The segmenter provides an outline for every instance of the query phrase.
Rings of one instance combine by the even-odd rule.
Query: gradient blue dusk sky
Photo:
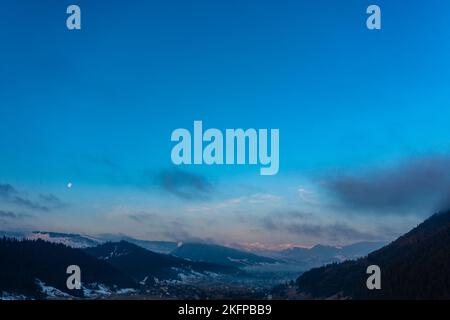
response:
[[[438,0],[424,1],[239,0],[97,1],[4,0],[0,4],[0,229],[39,229],[88,233],[122,233],[145,239],[203,240],[229,244],[276,246],[348,243],[363,240],[391,240],[448,203],[450,191],[450,2]],[[277,176],[259,176],[259,166],[174,166],[171,161],[171,132],[178,127],[192,130],[193,120],[202,120],[204,128],[278,128],[280,132],[280,170]],[[382,30],[372,32],[366,28],[366,7],[372,3],[381,6]],[[66,9],[71,3],[81,6],[82,30],[69,31],[66,27]]]

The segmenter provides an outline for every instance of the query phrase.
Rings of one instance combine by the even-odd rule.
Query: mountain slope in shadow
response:
[[[66,283],[68,276],[66,272],[68,265],[78,265],[81,270],[82,284],[85,288],[92,284],[95,288],[99,285],[117,289],[124,288],[138,288],[138,283],[128,276],[106,262],[97,259],[77,249],[71,248],[61,244],[52,243],[41,240],[21,240],[0,238],[0,294],[6,292],[15,295],[23,295],[27,297],[41,298],[47,295],[45,291],[57,292],[60,296],[66,294],[73,296],[84,296],[84,290],[68,290]]]
[[[195,243],[185,243],[180,246],[171,253],[175,256],[186,259],[211,263],[236,267],[242,267],[263,264],[272,264],[277,263],[277,260],[267,257],[265,257],[231,248],[223,246],[211,244]]]
[[[377,299],[450,299],[450,210],[433,215],[418,226],[385,247],[371,253],[366,257],[353,261],[349,261],[313,269],[301,275],[297,280],[298,291],[313,298],[330,298]],[[378,265],[381,270],[381,290],[367,290],[366,281],[369,276],[366,272],[368,265]]]
[[[181,258],[165,254],[157,253],[150,251],[139,246],[125,241],[118,242],[110,242],[94,247],[84,249],[85,252],[101,260],[106,261],[118,269],[129,275],[142,284],[150,285],[159,280],[181,280],[192,277],[213,276],[223,274],[231,275],[241,273],[239,269],[228,266],[202,262],[189,261]]]

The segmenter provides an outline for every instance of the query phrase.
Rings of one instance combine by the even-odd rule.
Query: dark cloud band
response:
[[[405,210],[423,209],[434,210],[443,208],[437,208],[449,203],[448,199],[450,188],[450,156],[434,156],[410,159],[395,166],[373,169],[360,174],[346,175],[340,175],[327,179],[322,185],[345,206],[357,209],[376,211],[381,213],[399,209],[399,213]]]

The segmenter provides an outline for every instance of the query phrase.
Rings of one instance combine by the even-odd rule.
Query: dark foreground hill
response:
[[[412,230],[385,247],[371,253],[367,257],[354,261],[349,261],[338,264],[333,264],[319,268],[313,269],[305,273],[297,279],[298,290],[303,293],[313,298],[320,298],[337,297],[359,299],[450,299],[450,211],[435,214]],[[381,270],[381,290],[368,290],[366,286],[367,275],[366,270],[369,265],[378,265]]]
[[[61,244],[56,244],[40,240],[35,241],[0,238],[0,294],[23,295],[27,297],[41,297],[53,294],[60,296],[65,293],[75,296],[84,296],[84,290],[69,290],[66,285],[67,276],[66,272],[68,265],[77,265],[81,268],[83,286],[95,287],[100,284],[112,288],[137,288],[138,284],[133,279],[106,262],[97,259],[77,249],[71,248]]]

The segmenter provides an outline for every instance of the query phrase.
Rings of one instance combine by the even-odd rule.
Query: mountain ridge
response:
[[[195,261],[200,261],[235,267],[244,267],[249,265],[264,264],[274,264],[279,262],[272,258],[262,256],[232,248],[214,244],[196,243],[185,243],[177,247],[171,254],[178,257]]]
[[[444,211],[433,215],[417,226],[394,241],[358,260],[329,265],[307,271],[297,279],[298,291],[314,298],[343,297],[357,299],[446,299],[450,298],[450,274],[445,271],[450,270],[450,211]],[[366,268],[370,265],[378,265],[381,270],[381,290],[368,290],[366,286]]]
[[[229,266],[193,261],[189,261],[185,259],[166,254],[153,252],[134,244],[124,241],[118,242],[108,242],[95,247],[85,248],[83,251],[99,259],[107,261],[118,269],[134,278],[137,282],[148,282],[152,284],[161,280],[182,280],[190,277],[199,276],[208,276],[212,274],[232,274],[239,273],[238,269]]]

